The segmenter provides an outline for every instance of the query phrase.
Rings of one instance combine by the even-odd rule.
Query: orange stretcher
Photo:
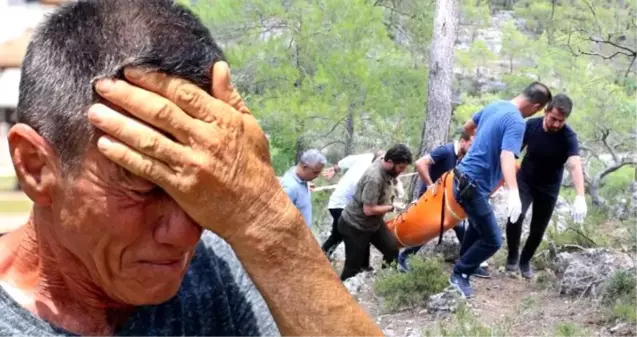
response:
[[[386,225],[397,241],[399,248],[416,246],[424,244],[430,240],[441,235],[448,230],[456,226],[460,221],[465,220],[467,216],[464,210],[456,200],[453,191],[453,170],[442,175],[436,182],[434,188],[428,190],[419,198],[417,202],[412,204],[402,213],[393,219],[386,221]],[[494,194],[504,183],[503,179],[496,187],[493,192]],[[515,166],[519,170],[519,164]]]

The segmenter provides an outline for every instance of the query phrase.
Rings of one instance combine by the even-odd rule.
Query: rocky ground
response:
[[[466,302],[453,291],[449,289],[412,308],[390,313],[383,305],[383,300],[374,293],[374,280],[380,268],[381,257],[379,252],[372,248],[372,266],[377,270],[361,274],[344,282],[349,291],[375,319],[387,336],[461,335],[484,334],[519,336],[538,335],[546,336],[561,335],[637,336],[637,326],[631,324],[608,320],[599,305],[601,290],[609,276],[618,270],[627,270],[635,274],[635,254],[618,249],[602,248],[584,248],[577,245],[555,247],[546,270],[540,271],[533,280],[524,280],[517,274],[504,272],[504,248],[489,261],[493,276],[490,280],[472,279],[476,296]],[[431,242],[418,254],[425,259],[438,255],[449,261],[455,259],[459,248],[454,235],[452,231],[446,233],[442,245],[436,246],[436,242]],[[570,214],[570,206],[561,199],[556,209],[553,226],[564,231]],[[505,224],[504,207],[505,191],[495,195],[491,201],[500,224]],[[342,244],[334,254],[334,267],[339,273],[345,258]],[[318,231],[317,239],[322,242],[327,235],[327,225],[325,230]],[[459,310],[469,316],[460,320],[453,312]],[[444,266],[447,272],[451,271],[451,261]],[[477,326],[487,330],[475,330]],[[525,235],[528,230],[527,220]]]

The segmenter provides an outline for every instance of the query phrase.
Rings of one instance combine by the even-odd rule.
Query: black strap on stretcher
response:
[[[444,231],[445,209],[446,211],[446,179],[449,172],[446,172],[442,177],[442,205],[441,210],[440,227],[438,244],[439,246],[442,242]]]

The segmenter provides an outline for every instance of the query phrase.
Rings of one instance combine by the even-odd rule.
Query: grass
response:
[[[393,268],[389,268],[382,270],[375,280],[374,287],[374,292],[379,296],[383,298],[383,304],[387,310],[394,311],[402,308],[411,307],[425,303],[430,296],[438,293],[444,290],[448,284],[447,281],[447,275],[438,259],[430,259],[424,260],[417,256],[411,256],[408,261],[411,271],[407,273],[402,273]]]
[[[464,305],[461,305],[455,315],[449,321],[440,322],[437,329],[427,330],[423,331],[423,336],[463,337],[468,336],[508,336],[511,328],[510,324],[505,323],[488,326],[480,322],[479,318]],[[511,322],[511,320],[504,320],[504,322]]]
[[[621,270],[614,273],[608,280],[604,288],[602,303],[605,308],[605,316],[611,320],[617,319],[631,323],[637,323],[637,279],[634,274],[634,270]]]
[[[587,336],[592,335],[587,330],[576,324],[568,322],[563,323],[559,323],[555,328],[554,336],[565,337]]]

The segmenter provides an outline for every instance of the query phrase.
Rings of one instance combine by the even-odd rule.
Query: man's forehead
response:
[[[554,107],[549,112],[547,109],[547,114],[556,119],[561,120],[565,119],[565,117],[564,115],[558,108]]]

